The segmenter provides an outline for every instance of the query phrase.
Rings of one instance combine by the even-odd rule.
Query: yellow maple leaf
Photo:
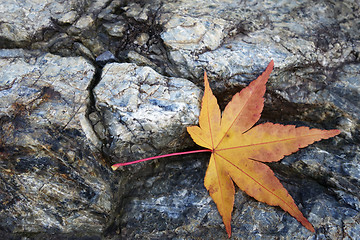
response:
[[[193,126],[186,128],[193,140],[199,145],[211,150],[210,162],[205,177],[204,184],[210,195],[216,204],[224,223],[229,237],[231,236],[231,214],[233,209],[235,188],[233,182],[242,190],[255,199],[273,206],[279,206],[295,218],[310,231],[315,231],[310,222],[305,218],[296,205],[293,199],[275,176],[273,172],[264,162],[275,162],[281,160],[285,155],[289,155],[304,147],[322,139],[326,139],[339,134],[340,130],[330,130],[310,129],[306,127],[298,127],[291,125],[286,125],[266,123],[254,126],[259,119],[264,105],[263,95],[266,89],[265,85],[274,66],[273,60],[271,61],[263,74],[234,96],[221,114],[217,101],[210,88],[206,72],[204,76],[205,88],[199,119],[199,126]]]

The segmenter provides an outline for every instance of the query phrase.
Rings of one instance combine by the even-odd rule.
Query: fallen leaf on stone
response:
[[[212,152],[204,183],[216,205],[225,225],[228,236],[231,237],[231,214],[233,209],[235,189],[233,182],[242,190],[255,199],[273,206],[279,206],[295,218],[310,231],[315,232],[313,227],[300,211],[292,198],[268,166],[261,162],[275,162],[281,160],[284,156],[289,155],[319,140],[329,138],[339,134],[340,130],[329,130],[311,129],[307,127],[297,127],[293,125],[286,125],[267,123],[254,126],[259,119],[264,105],[264,94],[266,89],[265,85],[274,66],[273,60],[271,61],[263,74],[238,93],[236,93],[221,114],[217,100],[210,88],[206,72],[204,76],[205,88],[199,119],[199,126],[193,126],[186,128],[195,143],[207,149],[167,154],[124,163],[118,163],[111,166],[114,171],[119,167],[149,160],[171,156],[204,152]]]
[[[251,83],[239,93],[235,94],[221,115],[217,100],[210,88],[206,73],[204,77],[205,88],[199,120],[199,126],[193,126],[186,128],[192,138],[198,145],[210,149],[212,153],[204,182],[205,186],[216,205],[225,225],[229,238],[231,234],[231,213],[233,208],[235,188],[233,182],[242,190],[255,199],[273,206],[279,206],[295,218],[310,231],[315,231],[312,225],[302,214],[289,194],[268,166],[261,162],[275,162],[281,160],[285,155],[289,155],[304,147],[322,139],[326,139],[339,134],[340,130],[328,130],[310,129],[306,127],[297,127],[293,125],[286,125],[267,123],[253,126],[259,119],[263,108],[264,102],[263,96],[266,89],[265,85],[273,68],[274,63],[271,61],[264,73]]]

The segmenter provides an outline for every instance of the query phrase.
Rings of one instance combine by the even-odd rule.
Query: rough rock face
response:
[[[94,74],[95,68],[83,59],[75,58],[63,58],[50,54],[46,54],[38,57],[25,59],[20,57],[5,57],[1,59],[1,90],[0,95],[2,100],[0,104],[1,115],[10,117],[23,114],[21,111],[28,115],[29,120],[35,125],[61,125],[65,129],[81,129],[81,123],[85,117],[86,106],[89,101],[87,87]]]
[[[166,152],[170,148],[176,149],[183,146],[185,127],[193,124],[197,121],[199,114],[200,90],[192,83],[184,79],[176,78],[167,78],[159,74],[149,67],[140,67],[135,64],[125,63],[121,64],[115,63],[105,65],[100,83],[95,87],[94,92],[97,110],[101,120],[95,124],[95,130],[102,139],[109,143],[109,151],[116,156],[121,157],[121,161],[131,160],[137,157],[155,154],[162,150]],[[106,139],[109,135],[111,139]]]
[[[64,58],[49,54],[42,55],[35,57],[30,57],[31,53],[14,50],[1,51],[0,68],[1,87],[0,92],[0,118],[1,182],[1,226],[2,236],[6,238],[10,233],[19,236],[36,233],[57,233],[61,234],[85,231],[97,235],[103,230],[110,213],[112,196],[111,189],[111,173],[96,156],[87,145],[87,139],[81,124],[86,128],[88,124],[85,117],[87,104],[89,100],[87,88],[94,75],[95,69],[91,64],[81,57]]]
[[[54,238],[161,239],[227,239],[221,217],[203,185],[203,180],[209,156],[204,154],[170,158],[123,168],[114,173],[110,169],[111,163],[133,160],[159,154],[196,148],[184,130],[187,125],[196,124],[200,106],[203,69],[207,71],[211,86],[223,108],[235,92],[239,91],[262,72],[272,58],[276,64],[269,81],[261,121],[301,125],[326,129],[339,128],[343,133],[334,138],[314,144],[270,166],[292,196],[300,209],[317,230],[315,234],[310,233],[283,210],[257,202],[237,189],[232,220],[232,239],[356,239],[360,237],[360,137],[360,28],[360,10],[358,1],[235,1],[189,0],[165,1],[156,0],[134,1],[111,0],[85,1],[3,1],[0,8],[0,204],[0,232],[11,238],[29,237],[39,239],[51,233]]]
[[[2,2],[2,7],[0,11],[1,26],[0,29],[0,37],[11,41],[15,43],[30,42],[37,34],[41,36],[40,32],[44,29],[49,28],[52,24],[52,19],[65,23],[72,23],[79,17],[79,13],[75,9],[78,1],[67,1],[65,2],[48,0],[42,1],[30,1],[26,0],[20,2],[16,1],[6,0]],[[80,7],[81,3],[77,6]]]
[[[324,67],[333,67],[344,61],[351,61],[359,57],[355,54],[359,49],[358,40],[355,36],[359,36],[359,31],[356,27],[359,23],[358,17],[359,7],[356,1],[343,1],[332,4],[326,1],[314,2],[309,1],[295,2],[278,2],[270,1],[263,3],[256,1],[224,1],[221,5],[213,1],[196,0],[191,2],[187,1],[165,4],[162,9],[164,15],[160,21],[166,27],[161,35],[164,42],[170,49],[171,60],[175,62],[178,70],[187,75],[200,75],[204,66],[210,72],[219,77],[241,80],[245,74],[252,74],[265,66],[268,59],[275,59],[278,67],[303,65],[316,63]],[[193,66],[189,70],[186,66]],[[354,29],[350,34],[349,29]]]

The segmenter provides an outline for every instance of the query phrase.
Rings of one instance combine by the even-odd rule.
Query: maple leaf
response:
[[[319,140],[329,138],[339,134],[340,130],[330,130],[310,129],[306,127],[297,127],[293,125],[286,125],[267,123],[253,126],[259,120],[264,104],[264,94],[266,89],[265,85],[274,66],[273,60],[271,61],[263,74],[238,93],[236,93],[221,114],[217,100],[210,88],[206,73],[204,75],[205,89],[199,119],[199,126],[193,126],[186,128],[195,143],[212,151],[208,168],[205,175],[204,184],[215,203],[222,218],[229,237],[231,236],[231,214],[233,209],[235,189],[233,182],[242,190],[255,199],[273,206],[279,206],[295,218],[304,226],[311,231],[315,231],[311,224],[300,211],[292,198],[268,166],[261,162],[275,162],[281,160],[284,156],[289,155]]]

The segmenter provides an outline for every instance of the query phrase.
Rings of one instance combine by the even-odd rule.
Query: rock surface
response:
[[[216,207],[202,184],[209,156],[204,154],[170,158],[123,168],[114,173],[110,168],[111,163],[133,160],[159,154],[197,148],[185,132],[185,126],[197,123],[201,94],[203,69],[207,71],[210,81],[220,105],[224,107],[234,93],[240,90],[261,73],[272,58],[275,63],[275,68],[268,83],[264,110],[260,122],[268,121],[327,129],[338,128],[343,132],[337,137],[317,143],[283,159],[280,163],[270,165],[316,230],[314,235],[282,210],[257,202],[237,189],[232,217],[233,239],[358,239],[360,235],[360,147],[360,40],[360,11],[358,1],[235,1],[189,0],[165,1],[156,0],[134,1],[111,0],[83,1],[3,1],[0,8],[0,177],[0,232],[9,239],[55,238],[126,239],[228,239]]]
[[[87,88],[95,73],[94,67],[82,57],[63,58],[52,54],[41,55],[34,57],[34,53],[13,50],[1,51],[0,68],[1,85],[0,90],[0,118],[1,182],[1,231],[3,237],[8,238],[12,234],[19,237],[27,234],[42,233],[72,234],[76,232],[85,232],[97,235],[103,230],[110,213],[112,197],[111,188],[111,173],[94,154],[88,146],[85,129],[91,127],[86,118],[86,108],[89,100]]]
[[[72,1],[60,2],[50,0],[40,1],[32,1],[26,0],[21,2],[17,1],[6,0],[2,2],[2,7],[0,10],[0,20],[1,24],[0,29],[0,38],[5,39],[12,42],[16,45],[25,42],[30,42],[38,36],[35,35],[42,36],[41,31],[52,26],[52,20],[57,20],[61,22],[71,24],[79,17],[79,13],[72,9],[76,8],[77,1]]]
[[[159,74],[149,67],[140,67],[135,64],[127,63],[114,63],[106,65],[103,69],[101,80],[94,90],[97,112],[100,120],[95,122],[95,130],[102,140],[109,144],[108,149],[115,156],[121,157],[121,162],[132,160],[146,156],[153,156],[162,151],[167,152],[169,148],[175,149],[184,147],[184,142],[189,137],[184,135],[186,126],[196,123],[199,116],[200,90],[192,83],[184,79],[176,78],[168,78]]]

